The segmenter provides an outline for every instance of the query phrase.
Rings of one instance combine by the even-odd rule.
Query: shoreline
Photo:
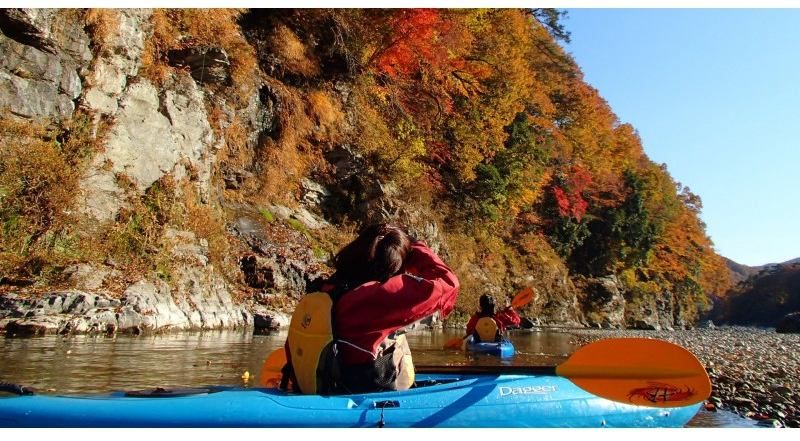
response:
[[[695,355],[707,369],[712,385],[712,393],[704,406],[708,411],[723,410],[757,421],[759,426],[800,428],[800,334],[779,334],[772,328],[738,327],[721,326],[712,328],[698,328],[690,330],[658,331],[581,329],[557,330],[575,335],[577,344],[582,345],[606,337],[640,337],[661,339],[683,346]]]

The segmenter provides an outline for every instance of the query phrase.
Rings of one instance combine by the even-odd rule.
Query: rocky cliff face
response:
[[[331,142],[323,161],[331,179],[315,181],[306,177],[287,205],[258,199],[263,185],[281,185],[281,175],[269,175],[263,159],[271,156],[269,146],[285,141],[287,126],[307,121],[278,115],[299,106],[296,89],[309,81],[290,53],[276,49],[274,33],[257,31],[251,21],[246,34],[257,58],[253,92],[234,101],[231,85],[241,62],[230,58],[224,47],[184,42],[182,49],[164,52],[169,73],[157,80],[143,73],[149,42],[158,31],[152,10],[114,10],[110,31],[100,34],[99,25],[74,11],[41,9],[7,9],[0,11],[0,106],[9,112],[5,117],[28,121],[67,120],[82,112],[89,115],[98,146],[81,170],[73,206],[60,208],[78,217],[83,242],[110,240],[110,230],[121,243],[151,257],[143,272],[112,256],[78,257],[56,270],[63,276],[63,286],[6,287],[0,297],[0,327],[12,334],[141,332],[240,327],[273,328],[286,325],[289,312],[309,282],[330,272],[324,262],[353,235],[353,226],[342,222],[345,217],[366,222],[390,219],[401,221],[446,258],[453,250],[433,208],[409,207],[391,184],[374,179],[366,163],[343,142]],[[544,265],[538,274],[499,281],[491,277],[478,258],[465,268],[485,291],[503,295],[513,286],[537,286],[540,296],[523,312],[540,325],[664,328],[681,325],[681,316],[669,300],[657,300],[636,311],[627,311],[623,285],[613,277],[572,281],[564,265]],[[318,98],[305,111],[313,116],[305,134],[312,140],[352,121],[327,119],[319,109],[328,99]],[[338,80],[326,93],[347,108],[353,104],[347,82]],[[143,227],[142,212],[153,218],[150,227]],[[322,62],[332,73],[343,67]],[[452,321],[464,320],[470,305]]]
[[[0,37],[0,50],[4,55],[0,65],[1,90],[0,95],[0,106],[9,108],[12,113],[25,117],[70,116],[75,109],[75,102],[83,92],[81,74],[87,74],[92,55],[89,46],[89,40],[79,23],[60,16],[55,10],[39,9],[9,9],[3,11],[0,21],[3,31]]]
[[[205,103],[208,94],[189,72],[178,71],[165,84],[157,86],[138,75],[144,46],[150,31],[149,10],[119,10],[116,32],[110,33],[101,51],[93,50],[82,20],[71,19],[64,10],[37,10],[19,9],[0,12],[0,50],[4,54],[0,68],[0,105],[16,116],[24,118],[70,118],[78,107],[89,111],[97,122],[104,120],[110,123],[102,145],[82,174],[74,208],[95,224],[114,222],[121,210],[128,207],[128,192],[140,196],[166,175],[176,182],[189,182],[201,201],[209,202],[213,196],[212,170],[222,141],[211,129]],[[131,332],[242,327],[253,326],[255,308],[250,301],[234,302],[230,282],[209,261],[207,240],[196,238],[193,232],[166,228],[161,233],[167,258],[177,263],[168,283],[150,275],[109,290],[108,281],[122,278],[114,262],[74,264],[65,270],[73,290],[51,292],[41,297],[14,293],[5,296],[0,323],[10,333]]]

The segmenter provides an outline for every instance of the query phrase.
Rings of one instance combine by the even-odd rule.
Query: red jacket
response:
[[[402,274],[394,276],[384,283],[373,281],[361,285],[343,295],[336,304],[335,331],[338,339],[358,346],[374,354],[378,346],[388,335],[397,330],[440,311],[442,317],[448,315],[454,307],[459,288],[459,281],[452,270],[422,242],[417,242],[412,245]],[[349,364],[368,362],[374,360],[370,355],[346,344],[338,344],[344,363]]]
[[[520,316],[511,308],[509,307],[496,313],[493,317],[501,333],[509,326],[518,326],[521,321]],[[476,312],[470,319],[467,325],[467,335],[472,334],[475,330],[476,323],[481,317],[480,313]]]

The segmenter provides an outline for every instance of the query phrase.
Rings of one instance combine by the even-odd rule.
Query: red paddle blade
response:
[[[535,293],[533,289],[528,286],[521,291],[517,294],[516,294],[511,303],[511,306],[517,309],[522,307],[526,305],[535,298]]]
[[[287,361],[284,348],[279,348],[271,353],[265,360],[260,373],[259,381],[259,385],[263,387],[278,387],[280,383],[282,375],[281,370]]]

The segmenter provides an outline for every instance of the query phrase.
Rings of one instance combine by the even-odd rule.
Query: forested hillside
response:
[[[714,310],[711,317],[714,322],[741,325],[749,325],[773,327],[787,314],[800,312],[800,264],[795,259],[781,264],[766,265],[746,279],[737,284],[726,297],[717,301],[718,305]]]
[[[539,9],[411,9],[207,10],[59,10],[52,14],[50,31],[40,38],[65,55],[74,35],[59,36],[68,29],[86,37],[89,52],[70,56],[82,85],[63,105],[29,110],[12,98],[0,99],[7,109],[0,126],[0,197],[2,289],[6,291],[45,292],[75,285],[75,265],[87,265],[108,275],[95,289],[115,293],[142,278],[158,279],[174,288],[186,285],[174,255],[177,236],[196,238],[213,271],[237,300],[288,312],[308,281],[329,271],[326,260],[364,224],[382,220],[399,221],[441,253],[463,283],[454,322],[474,310],[482,292],[504,298],[523,286],[535,286],[540,295],[523,313],[544,323],[647,328],[691,326],[710,305],[708,295],[726,292],[731,275],[704,230],[701,198],[669,175],[666,165],[651,162],[634,127],[619,121],[601,94],[584,81],[580,68],[558,42],[570,38],[559,11]],[[28,44],[46,52],[24,27],[8,25],[25,21],[7,10],[1,25],[6,52]],[[7,77],[22,85],[27,74],[6,64]]]

